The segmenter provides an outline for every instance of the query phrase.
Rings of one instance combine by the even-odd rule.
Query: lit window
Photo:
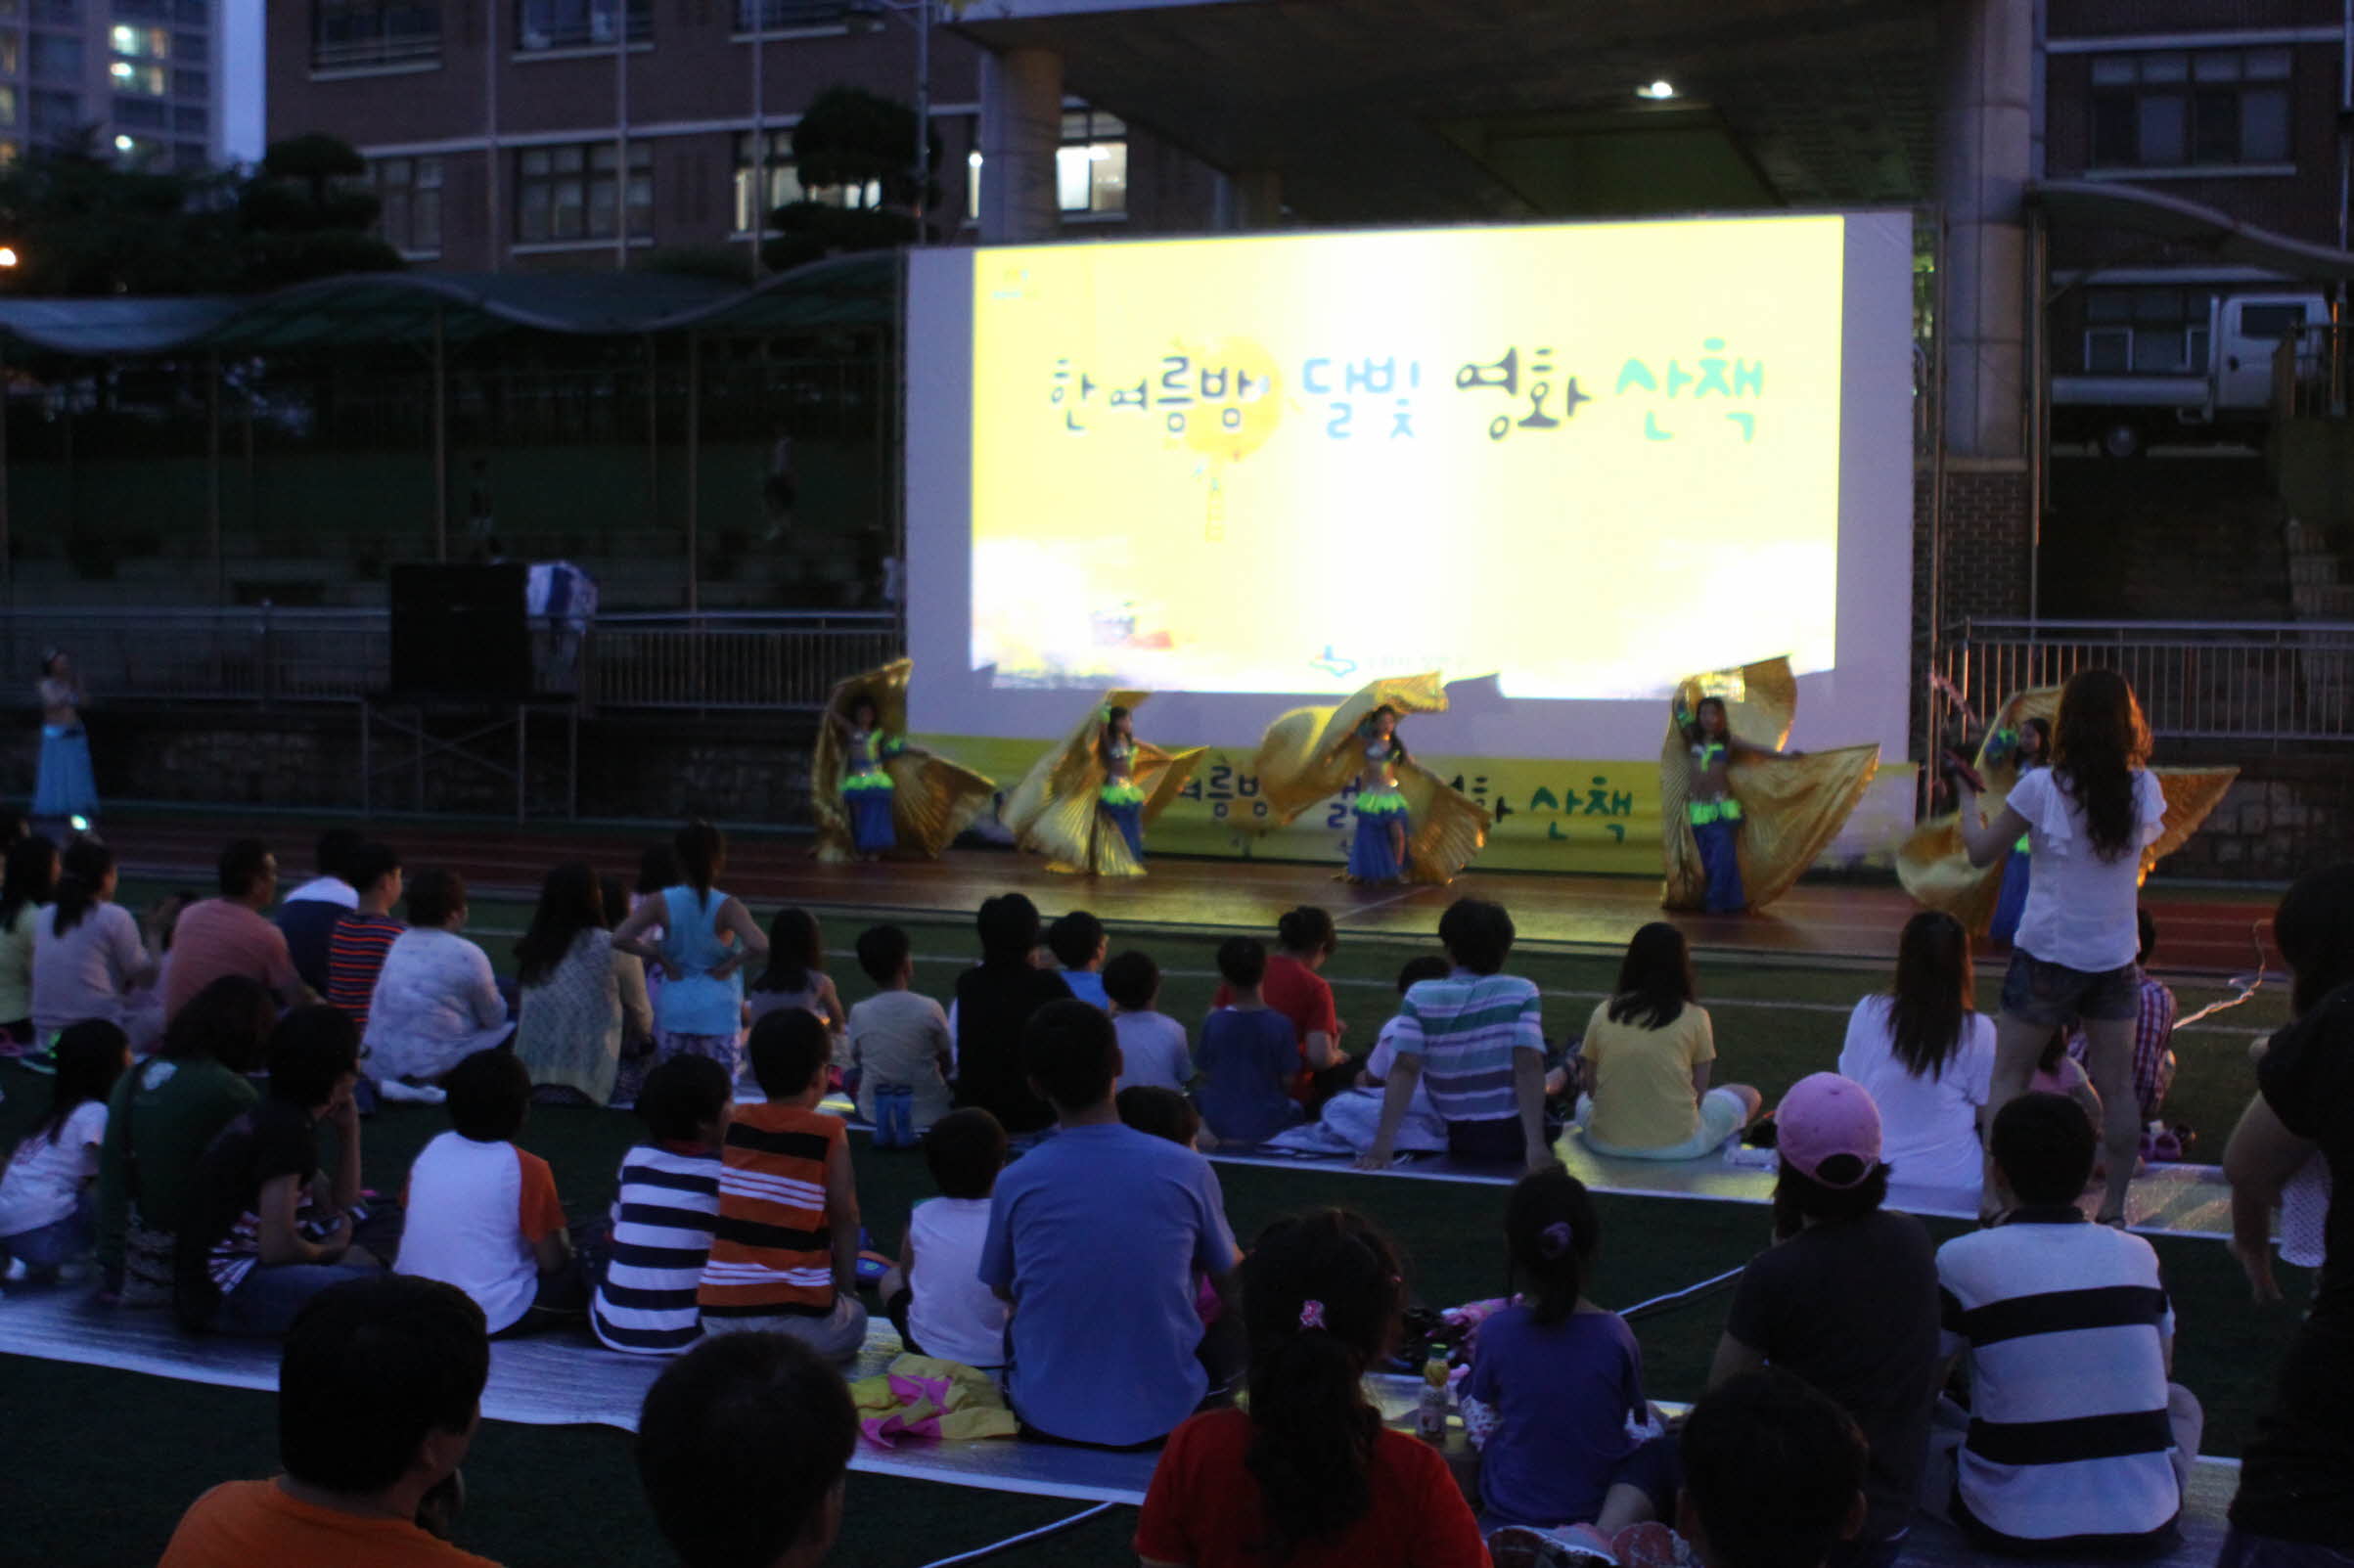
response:
[[[111,85],[116,93],[137,94],[158,98],[165,95],[167,84],[167,71],[162,66],[116,60],[110,65]]]
[[[114,55],[138,59],[168,60],[171,53],[171,35],[162,28],[115,24],[110,30],[110,48]]]
[[[1099,111],[1078,111],[1064,113],[1062,143],[1056,161],[1059,208],[1065,214],[1125,212],[1127,190],[1127,146],[1124,122]]]

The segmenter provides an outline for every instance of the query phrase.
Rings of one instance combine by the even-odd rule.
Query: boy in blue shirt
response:
[[[1230,1004],[1211,1012],[1204,1021],[1195,1058],[1202,1077],[1196,1096],[1206,1127],[1221,1144],[1256,1144],[1300,1120],[1303,1111],[1289,1092],[1299,1061],[1292,1021],[1267,1006],[1261,991],[1268,962],[1264,946],[1254,938],[1235,937],[1222,944],[1216,961],[1231,997]]]

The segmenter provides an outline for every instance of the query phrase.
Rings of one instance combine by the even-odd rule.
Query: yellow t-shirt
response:
[[[1711,1022],[1705,1009],[1691,1004],[1665,1028],[1650,1029],[1609,1019],[1609,1001],[1597,1004],[1587,1025],[1581,1052],[1593,1074],[1593,1105],[1586,1132],[1599,1142],[1625,1149],[1654,1149],[1678,1144],[1693,1137],[1700,1125],[1692,1069],[1715,1058]]]

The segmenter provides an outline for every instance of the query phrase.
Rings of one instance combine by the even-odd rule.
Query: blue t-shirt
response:
[[[1624,1321],[1610,1313],[1577,1313],[1560,1322],[1540,1326],[1526,1305],[1515,1305],[1482,1323],[1464,1397],[1490,1407],[1496,1422],[1482,1454],[1479,1484],[1486,1526],[1513,1524],[1546,1527],[1594,1521],[1620,1465],[1638,1445],[1626,1430],[1627,1416],[1646,1414],[1639,1346]]]
[[[1292,1021],[1273,1008],[1242,1009],[1222,1007],[1206,1017],[1195,1055],[1201,1078],[1196,1097],[1205,1124],[1222,1143],[1259,1143],[1301,1118],[1301,1109],[1289,1094],[1299,1065],[1299,1051]]]
[[[1108,1011],[1109,1007],[1109,1001],[1101,972],[1066,968],[1062,974],[1073,997]]]
[[[1195,1354],[1204,1331],[1195,1306],[1197,1273],[1223,1275],[1235,1265],[1235,1247],[1215,1174],[1200,1155],[1167,1141],[1115,1124],[1067,1128],[1007,1168],[996,1185],[979,1268],[981,1282],[1014,1295],[1009,1379],[1013,1405],[1023,1421],[1056,1438],[1110,1446],[1141,1444],[1164,1437],[1193,1411],[1207,1392],[1207,1375]]]

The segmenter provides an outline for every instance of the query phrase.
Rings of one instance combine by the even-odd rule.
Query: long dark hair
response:
[[[1690,950],[1683,933],[1672,924],[1656,921],[1642,926],[1629,941],[1607,1012],[1612,1022],[1631,1022],[1643,1029],[1660,1029],[1674,1023],[1698,995]]]
[[[1116,739],[1116,727],[1121,720],[1131,716],[1131,711],[1127,706],[1111,705],[1104,709],[1103,720],[1098,732],[1097,748],[1100,760],[1108,761]]]
[[[1778,1161],[1778,1174],[1771,1204],[1777,1240],[1787,1240],[1804,1230],[1808,1221],[1831,1223],[1859,1217],[1878,1210],[1885,1201],[1892,1166],[1880,1161],[1854,1186],[1840,1188],[1811,1178],[1783,1159]],[[1835,1154],[1823,1161],[1821,1169],[1842,1179],[1852,1173],[1858,1163],[1854,1155]]]
[[[677,855],[671,845],[657,842],[647,845],[641,853],[638,878],[634,891],[640,896],[658,895],[672,885],[678,885],[682,879]]]
[[[1360,727],[1361,733],[1367,740],[1377,739],[1378,721],[1384,712],[1392,718],[1393,726],[1388,741],[1387,759],[1394,761],[1409,760],[1409,754],[1397,729],[1403,717],[1394,706],[1383,704],[1368,714]]]
[[[2278,905],[2274,922],[2275,940],[2293,976],[2291,1014],[2302,1018],[2333,991],[2354,980],[2354,861],[2309,873],[2292,883]]]
[[[515,943],[519,985],[529,988],[549,981],[582,930],[607,928],[601,884],[594,870],[585,861],[558,864],[547,873],[528,930]]]
[[[44,835],[32,834],[8,847],[4,872],[0,872],[0,930],[11,928],[24,910],[51,902],[59,871],[59,855],[55,843]]]
[[[1559,1164],[1523,1176],[1513,1189],[1507,1205],[1505,1225],[1513,1286],[1517,1290],[1524,1279],[1530,1287],[1532,1318],[1543,1326],[1568,1320],[1585,1291],[1587,1272],[1600,1241],[1599,1219],[1587,1187]]]
[[[2051,720],[2038,716],[2022,719],[2017,727],[2022,737],[2030,732],[2037,738],[2038,745],[2034,761],[2036,766],[2048,767],[2052,761],[2053,739],[2053,728]]]
[[[2149,761],[2152,741],[2142,710],[2124,677],[2108,669],[2090,669],[2073,676],[2063,688],[2051,755],[2052,772],[2083,810],[2087,836],[2100,859],[2112,862],[2138,850],[2135,773]]]
[[[1241,1303],[1250,1350],[1248,1389],[1252,1440],[1245,1463],[1259,1487],[1267,1537],[1260,1553],[1280,1563],[1304,1545],[1335,1536],[1370,1513],[1373,1501],[1369,1470],[1383,1422],[1361,1386],[1367,1367],[1390,1352],[1397,1340],[1405,1294],[1399,1258],[1391,1244],[1368,1220],[1348,1210],[1326,1209],[1279,1220],[1262,1232],[1241,1268]]]
[[[81,836],[70,841],[62,855],[62,870],[55,886],[54,935],[61,938],[71,931],[99,901],[99,889],[116,864],[113,851],[95,837]]]
[[[683,882],[696,891],[700,898],[707,898],[712,890],[718,874],[725,862],[726,848],[724,836],[714,825],[702,819],[696,819],[683,826],[674,836],[674,848]]]
[[[1935,1080],[1959,1050],[1973,1009],[1973,975],[1969,935],[1957,919],[1943,912],[1924,911],[1914,915],[1903,929],[1890,1000],[1889,1024],[1893,1054],[1911,1076]]]
[[[793,905],[781,909],[771,920],[769,956],[762,971],[747,989],[760,992],[797,993],[808,989],[825,968],[819,921],[806,911]]]
[[[25,1132],[19,1147],[43,1139],[56,1145],[69,1117],[82,1103],[107,1100],[127,1060],[128,1039],[121,1027],[104,1019],[92,1019],[71,1024],[61,1033],[55,1049],[56,1070],[49,1108]]]

